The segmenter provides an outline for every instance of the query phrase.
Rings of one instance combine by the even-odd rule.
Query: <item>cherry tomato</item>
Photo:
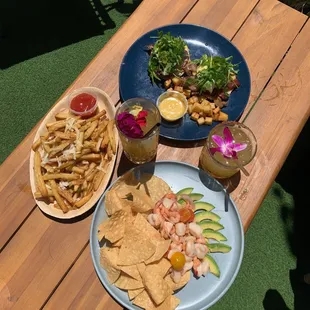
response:
[[[184,266],[186,261],[185,258],[184,254],[180,252],[176,252],[171,256],[170,261],[172,266],[174,270],[178,271],[182,270]]]
[[[187,208],[183,208],[179,210],[180,217],[180,221],[184,223],[191,222],[193,221],[195,216],[193,211]]]

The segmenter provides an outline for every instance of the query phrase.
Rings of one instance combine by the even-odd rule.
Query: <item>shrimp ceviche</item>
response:
[[[209,271],[209,262],[204,259],[209,250],[206,244],[207,240],[203,235],[203,228],[195,222],[195,205],[191,198],[186,195],[182,195],[183,204],[179,204],[177,195],[173,193],[168,193],[156,203],[152,213],[148,215],[148,221],[152,226],[158,230],[163,238],[171,240],[170,246],[165,256],[171,261],[172,269],[170,276],[175,283],[179,283],[182,277],[187,271],[192,269],[196,277],[200,277]]]

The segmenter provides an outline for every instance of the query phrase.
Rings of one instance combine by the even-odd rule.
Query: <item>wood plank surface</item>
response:
[[[254,177],[262,171],[262,163],[267,163],[268,169],[264,169],[263,177],[269,187],[303,125],[307,113],[309,117],[309,100],[306,107],[302,103],[309,98],[309,83],[306,76],[310,68],[309,64],[310,60],[309,51],[310,46],[309,33],[310,27],[307,23],[260,99],[245,121],[258,136],[259,144],[264,146],[250,168],[253,177],[246,179],[242,177],[239,187],[233,194],[239,208],[246,230],[268,188]],[[10,292],[10,306],[20,309],[33,309],[40,308],[77,258],[88,240],[91,216],[70,225],[52,220],[43,215],[37,207],[2,252],[0,256],[0,283],[6,283],[4,289]],[[256,19],[251,15],[235,38],[249,56],[249,63],[255,67],[254,72],[262,72],[268,76],[264,77],[258,76],[257,90],[263,87],[273,72],[256,64],[258,59],[250,54],[263,50],[252,41],[247,45],[241,40],[256,35],[262,44],[273,46],[273,36],[278,33],[272,29],[277,29],[287,49],[306,19],[298,13],[289,13],[282,6],[274,5],[267,7],[267,1],[263,1],[263,6],[257,5]],[[86,248],[65,279],[48,302],[47,307],[64,298],[68,298],[68,307],[74,309],[85,309],[86,305],[93,305],[103,309],[120,309],[110,299],[102,287],[90,265],[88,248]],[[133,38],[137,31],[143,31],[168,23],[163,3],[171,10],[171,2],[164,1],[156,4],[151,0],[144,0],[132,17],[110,41],[105,49],[100,53],[100,57],[108,56],[108,61],[114,58],[119,62],[123,55],[118,50],[122,38],[127,40],[128,47],[132,42],[127,37]],[[23,207],[31,211],[35,202],[30,203],[26,180],[28,168],[28,158],[21,160],[15,152],[10,158],[15,158],[16,163],[10,161],[3,169],[7,173],[13,170],[13,176],[2,177],[6,182],[1,192],[7,190],[8,204],[0,207],[0,217],[6,208],[12,208],[11,212],[5,213],[6,219],[12,220],[12,225],[5,227],[10,230],[7,236],[18,228],[21,217],[13,221]],[[117,82],[118,68],[109,67],[108,64],[100,65],[102,59],[97,56],[71,88],[90,85],[102,88],[115,95],[118,91]],[[200,147],[176,149],[170,141],[170,146],[159,148],[158,159],[174,159],[197,164],[200,151]],[[263,54],[262,59],[266,66],[270,65],[276,67],[286,51],[277,47],[282,41],[275,40],[277,52],[270,51],[270,58]],[[178,7],[172,18],[182,18],[196,1],[178,1]],[[304,108],[292,115],[289,109],[292,98]],[[31,144],[27,139],[18,149],[21,154],[29,154]],[[25,188],[25,194],[19,194],[19,204],[9,197],[10,189],[12,193],[17,193],[17,189]],[[69,288],[76,292],[76,300],[69,298],[67,292]],[[22,174],[26,177],[19,183],[14,181]],[[126,27],[134,29],[135,33],[126,34]],[[282,13],[288,25],[278,18]],[[81,281],[77,281],[80,277],[81,267],[84,267]],[[280,30],[275,24],[275,20],[282,25]],[[146,21],[145,28],[137,26],[143,24],[142,20]],[[289,25],[293,30],[284,30]],[[147,3],[144,11],[140,8]],[[4,228],[0,226],[0,236]],[[211,5],[217,4],[210,1]],[[153,10],[148,8],[153,5]],[[247,189],[246,195],[242,194]],[[246,26],[248,31],[243,30]],[[276,58],[274,62],[270,59]],[[266,113],[267,108],[270,113]],[[279,147],[274,147],[273,143]]]
[[[255,8],[240,30],[234,38],[233,42],[241,52],[245,58],[250,69],[252,83],[251,84],[251,93],[249,102],[244,113],[245,116],[255,101],[282,59],[294,39],[307,19],[307,16],[278,1],[272,0],[261,0]]]
[[[248,16],[259,1],[260,0],[229,0],[231,1],[223,0],[200,0],[195,6],[192,10],[190,14],[184,19],[183,23],[195,24],[207,27],[218,32],[227,38],[231,40]]]
[[[155,2],[152,0],[144,0],[132,15],[112,38],[91,62],[76,80],[61,97],[60,99],[71,90],[83,86],[91,86],[98,87],[104,90],[113,97],[113,91],[118,94],[118,72],[120,64],[124,54],[137,37],[146,31],[156,27],[167,23],[166,12],[169,12],[169,23],[179,23],[196,2],[198,0],[180,0],[176,8],[172,1]],[[38,125],[27,135],[23,141],[0,167],[0,196],[3,192],[5,197],[19,191],[21,187],[26,189],[29,184],[25,176],[29,174],[29,158],[30,150]],[[32,211],[35,206],[35,202],[32,198],[31,192],[27,191],[24,195],[23,203],[18,203],[14,199],[6,202],[2,201],[0,205],[0,251],[8,239],[16,230],[22,222],[27,214]],[[21,175],[23,175],[24,184],[19,180]],[[119,97],[114,95],[116,104]]]
[[[119,304],[115,302],[103,288],[101,283],[96,275],[90,253],[90,246],[88,245],[79,258],[77,262],[70,271],[67,277],[63,281],[60,286],[53,295],[44,308],[49,310],[58,309],[106,309],[117,310],[122,308]]]
[[[106,296],[106,292],[102,287],[102,285],[96,276],[94,269],[87,270],[90,271],[89,277],[91,279],[91,289],[87,289],[83,280],[80,284],[77,280],[80,267],[75,265],[65,278],[64,283],[60,285],[47,304],[47,308],[50,309],[61,305],[61,301],[66,298],[69,298],[70,304],[70,308],[72,304],[72,299],[66,294],[69,287],[77,291],[79,295],[83,292],[83,296],[88,296],[87,299],[89,303],[93,306],[90,296],[93,289],[96,293],[96,299],[98,298],[97,293],[101,291],[101,305],[96,308],[103,309],[115,306],[118,309],[122,309],[121,305],[117,307],[111,297],[105,304]],[[261,170],[264,165],[264,155],[260,149],[258,155],[249,169],[251,171],[253,180],[254,180],[252,185],[247,183],[247,179],[241,176],[240,190],[236,190],[232,195],[237,202],[238,208],[240,204],[241,215],[245,231],[258,208],[249,208],[249,205],[254,205],[258,206],[261,202],[265,193],[268,189],[267,186],[264,193],[261,192],[257,194],[255,198],[250,198],[256,190],[257,179]],[[181,152],[178,145],[180,144],[161,139],[162,144],[163,143],[169,144],[169,146],[161,144],[158,151],[157,160],[170,159],[175,159],[197,165],[201,149],[199,146],[201,143],[197,142],[192,145],[193,148],[183,148]],[[133,166],[129,164],[125,157],[120,152],[117,165],[118,167],[114,174],[114,178],[121,174],[126,170]],[[77,309],[81,309],[86,304],[84,297],[79,303],[77,298],[73,301],[74,305]],[[90,258],[89,249],[87,246],[82,258],[83,262],[87,261],[87,254]],[[259,195],[261,196],[260,200],[256,202],[255,200]],[[263,183],[259,182],[261,185],[261,190],[263,187]],[[77,262],[80,263],[80,258]]]
[[[240,182],[235,200],[239,210],[248,220],[244,225],[248,226],[255,214],[257,210],[248,207],[253,203],[261,203],[263,199],[282,166],[295,142],[299,134],[310,115],[310,83],[309,79],[310,65],[310,22],[308,20],[305,26],[297,37],[290,50],[269,83],[251,112],[245,121],[245,124],[250,127],[255,134],[258,142],[259,153],[251,168],[252,177],[248,178],[242,177]],[[243,194],[246,188],[246,195]],[[242,200],[238,195],[243,196]]]

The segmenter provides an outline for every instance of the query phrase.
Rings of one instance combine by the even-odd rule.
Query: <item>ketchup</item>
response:
[[[85,93],[81,93],[73,98],[70,103],[70,107],[73,112],[78,112],[75,114],[81,115],[84,117],[89,117],[95,113],[96,109],[92,109],[95,107],[96,103],[96,98],[93,96],[89,94]]]

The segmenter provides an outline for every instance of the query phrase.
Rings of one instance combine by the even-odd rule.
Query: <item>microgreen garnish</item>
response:
[[[174,37],[169,33],[164,34],[160,31],[158,34],[158,39],[154,45],[150,57],[148,65],[148,71],[151,79],[153,83],[157,80],[161,80],[159,76],[162,75],[162,76],[177,75],[180,73],[182,65],[184,61],[185,55],[185,49],[186,45],[184,41],[179,37]]]
[[[211,56],[203,55],[200,59],[192,61],[198,66],[197,71],[197,76],[194,80],[195,84],[199,89],[200,93],[208,91],[208,92],[212,93],[214,89],[222,89],[226,87],[226,86],[238,72],[237,68],[239,64],[231,64],[232,56],[225,58],[218,56]],[[190,81],[191,83],[194,81]]]

